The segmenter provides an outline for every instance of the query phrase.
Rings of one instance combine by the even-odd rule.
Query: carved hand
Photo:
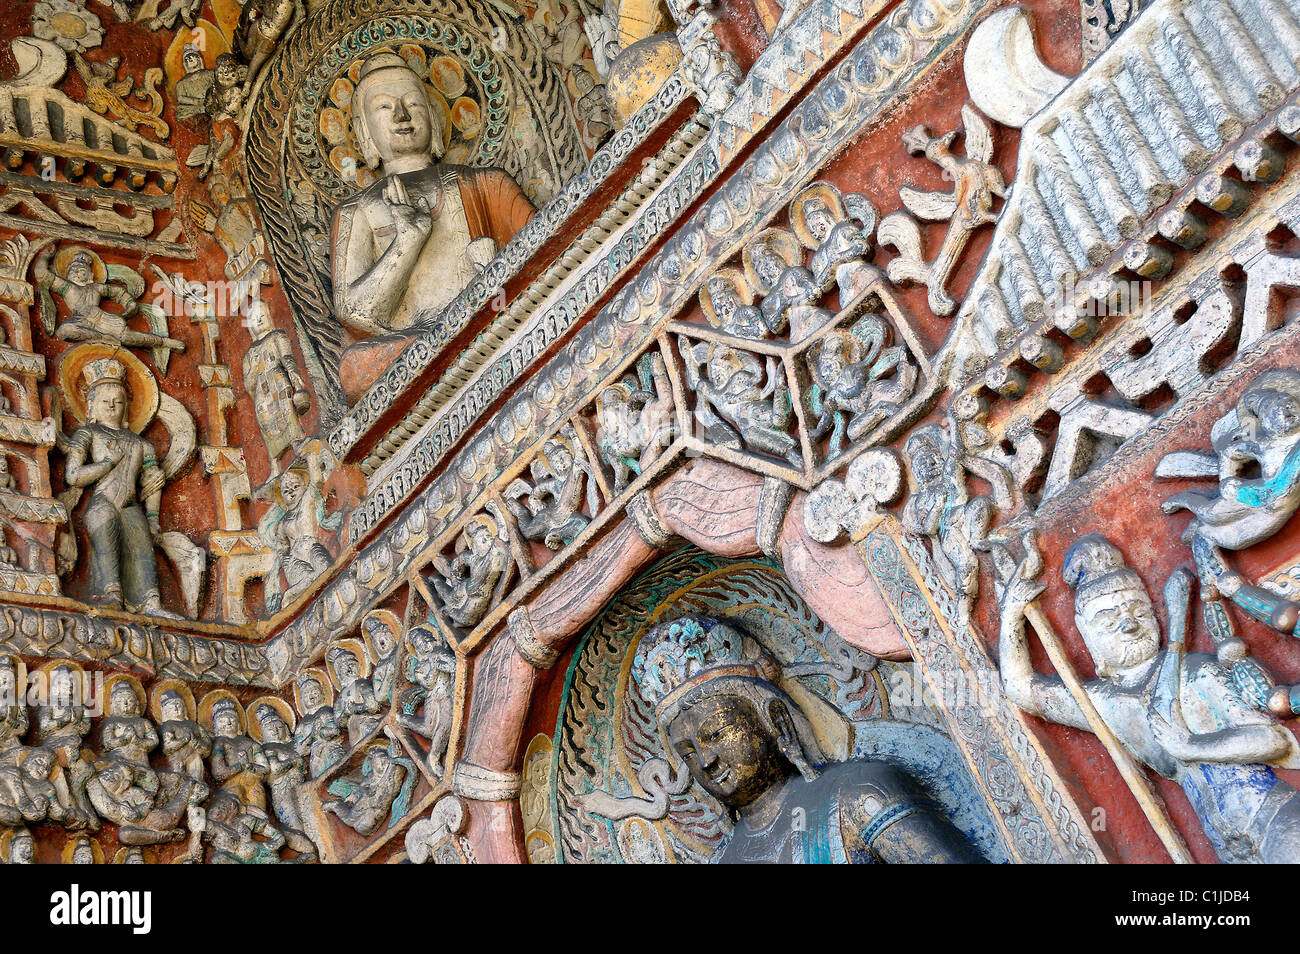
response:
[[[433,219],[424,202],[413,204],[400,178],[396,176],[389,176],[384,191],[384,197],[392,214],[397,232],[396,241],[408,242],[417,238],[421,243],[427,238],[432,229]]]

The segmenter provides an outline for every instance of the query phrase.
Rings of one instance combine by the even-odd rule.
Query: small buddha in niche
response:
[[[340,379],[347,401],[354,404],[423,326],[430,324],[529,219],[535,210],[513,179],[501,169],[463,167],[438,162],[445,147],[441,113],[431,107],[423,81],[396,52],[380,51],[364,61],[353,97],[353,131],[366,165],[383,173],[378,181],[340,205],[334,217],[332,259],[335,314],[353,337],[341,360]]]

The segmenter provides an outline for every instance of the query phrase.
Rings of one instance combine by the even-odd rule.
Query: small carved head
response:
[[[163,721],[184,721],[188,719],[188,708],[185,698],[178,692],[174,690],[167,690],[159,697],[159,708]]]
[[[113,683],[109,696],[109,714],[115,716],[138,717],[142,710],[141,702],[135,690],[128,680],[123,679]]]
[[[431,108],[423,81],[397,53],[382,51],[369,57],[362,66],[359,81],[353,95],[353,131],[364,161],[370,168],[379,169],[396,159],[422,156],[432,159],[440,158],[443,147],[443,132],[440,115]]]
[[[313,673],[302,673],[298,679],[299,696],[303,715],[310,715],[325,705],[324,694],[320,683]]]
[[[48,747],[40,746],[29,749],[21,765],[21,771],[28,779],[44,781],[48,779],[55,765],[55,752]]]
[[[67,268],[67,280],[74,285],[83,286],[90,284],[94,278],[94,266],[93,259],[86,252],[80,252],[73,257]]]
[[[257,707],[256,717],[265,742],[276,743],[287,742],[289,737],[288,726],[279,712],[274,706],[265,703]]]
[[[8,863],[13,864],[30,864],[34,863],[35,850],[33,836],[25,829],[18,829],[10,836]]]
[[[927,425],[916,430],[906,441],[904,448],[910,471],[920,487],[927,488],[942,478],[946,446],[941,430],[938,425]]]
[[[214,703],[211,710],[212,725],[214,734],[221,737],[235,737],[242,734],[241,721],[234,701],[227,698],[221,698]]]
[[[218,84],[224,87],[232,87],[240,81],[240,64],[237,58],[231,53],[223,53],[218,55],[215,61],[215,78]]]
[[[338,680],[338,685],[344,686],[360,677],[360,667],[357,659],[353,652],[342,646],[335,646],[328,651],[326,655],[327,660],[333,668]]]
[[[1278,370],[1259,376],[1243,394],[1238,406],[1238,419],[1254,439],[1274,439],[1293,436],[1300,431],[1300,371]]]
[[[184,47],[181,51],[181,65],[185,67],[185,73],[196,73],[204,68],[203,61],[203,52],[196,46],[192,43],[186,43]]]
[[[1091,534],[1076,541],[1067,554],[1062,574],[1065,582],[1075,588],[1075,622],[1093,658],[1099,676],[1105,678],[1148,662],[1158,653],[1160,645],[1159,625],[1151,599],[1137,574],[1127,567],[1121,553],[1101,535]]]
[[[75,839],[71,854],[72,863],[80,865],[96,863],[93,846],[89,838],[83,835],[78,835]]]
[[[259,297],[252,300],[247,304],[245,325],[254,341],[261,339],[271,332],[273,328],[269,306],[265,300]]]
[[[121,428],[125,422],[129,407],[129,395],[126,384],[126,368],[123,363],[113,358],[98,358],[87,363],[84,374],[87,390],[87,400],[88,416],[91,421],[108,427]]]

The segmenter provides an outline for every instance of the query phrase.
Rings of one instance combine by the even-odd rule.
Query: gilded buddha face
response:
[[[739,695],[705,690],[693,704],[684,705],[666,728],[670,743],[687,765],[693,778],[708,792],[733,811],[742,811],[765,792],[794,774],[794,768],[782,753],[778,742],[750,700]]]

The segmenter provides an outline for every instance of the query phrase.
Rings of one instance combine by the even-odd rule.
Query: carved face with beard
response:
[[[1136,667],[1154,658],[1160,647],[1159,625],[1151,599],[1140,585],[1127,585],[1078,601],[1076,608],[1076,624],[1096,664],[1098,675],[1104,677]]]

